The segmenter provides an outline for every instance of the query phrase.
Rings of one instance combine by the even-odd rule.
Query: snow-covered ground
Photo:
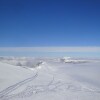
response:
[[[22,57],[0,57],[0,100],[100,100],[100,59],[96,59],[74,58],[67,57],[59,58],[42,58]]]

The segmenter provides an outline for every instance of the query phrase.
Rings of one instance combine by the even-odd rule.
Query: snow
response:
[[[86,59],[65,57],[61,58],[41,58],[23,57],[0,57],[0,100],[46,100],[100,100],[100,78],[99,80],[100,72],[100,59]]]

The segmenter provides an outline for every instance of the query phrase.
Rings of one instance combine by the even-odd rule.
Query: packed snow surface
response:
[[[0,57],[0,100],[100,100],[100,59],[96,59],[74,58],[67,57],[57,58],[43,58],[23,57]]]

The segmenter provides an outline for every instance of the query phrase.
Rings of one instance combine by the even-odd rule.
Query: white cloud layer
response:
[[[24,52],[22,51],[27,52],[100,52],[100,47],[0,47],[0,51],[4,51],[5,53],[5,51],[16,52]]]

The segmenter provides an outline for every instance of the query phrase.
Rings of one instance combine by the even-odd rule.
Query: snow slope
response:
[[[23,59],[21,58],[14,58],[11,60],[10,58],[10,62],[6,59],[8,58],[4,58],[0,60],[0,100],[100,100],[100,78],[99,80],[100,72],[100,61],[98,60],[92,60],[70,59],[69,63],[68,60],[69,58],[66,60],[67,62],[63,62],[66,61],[61,58],[56,58],[58,59],[50,58],[44,58],[38,59],[28,58],[24,58],[23,61],[18,59]],[[19,64],[19,66],[14,63],[11,61],[19,63],[17,62],[20,61],[20,63],[24,61],[24,64],[20,66]],[[30,62],[27,67],[25,64],[26,61]],[[80,62],[81,60],[81,64]]]

